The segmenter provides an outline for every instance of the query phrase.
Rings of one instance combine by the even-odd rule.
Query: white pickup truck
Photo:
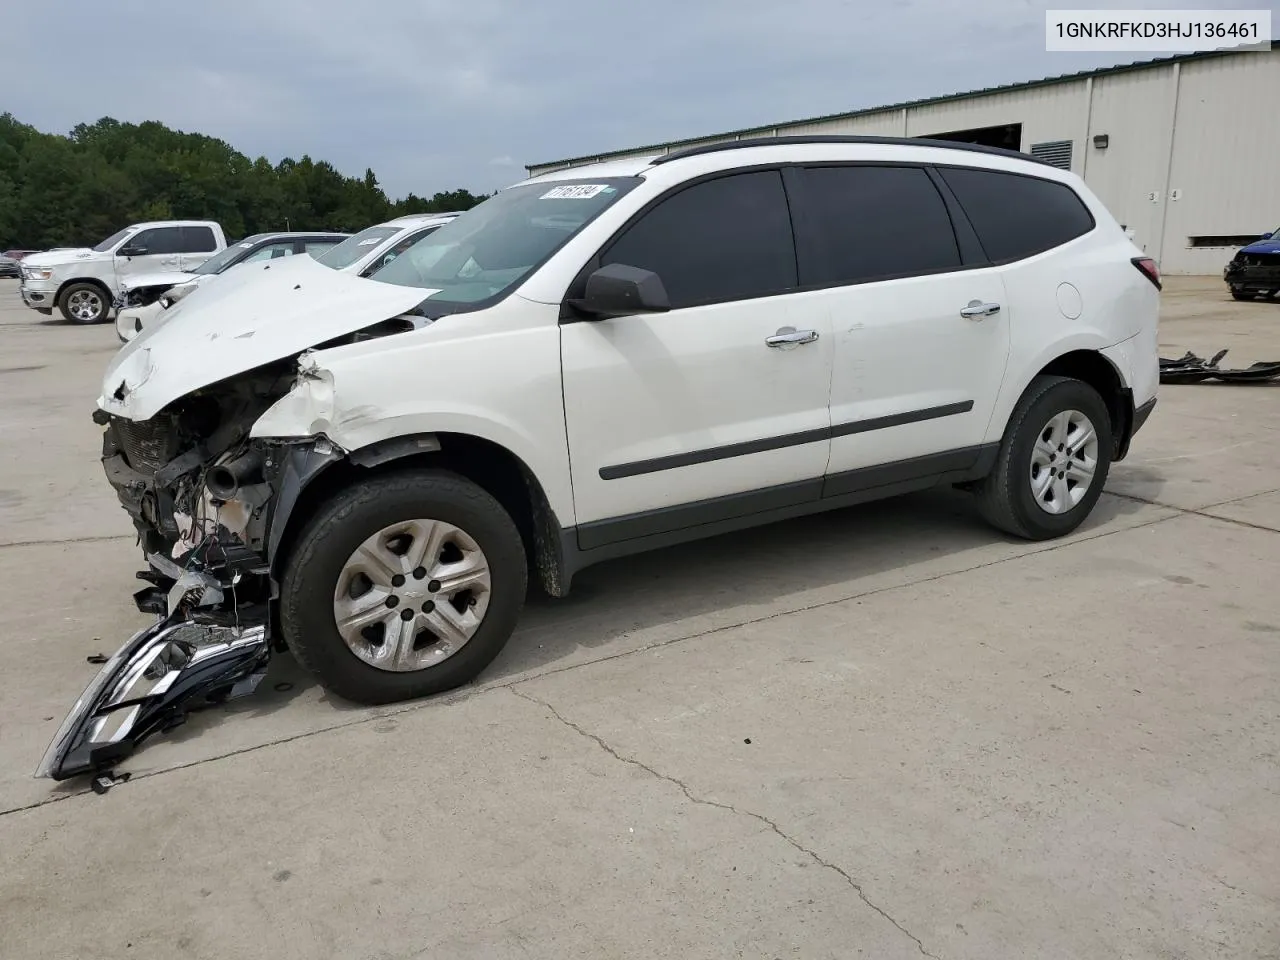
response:
[[[191,271],[227,246],[223,228],[215,221],[184,221],[141,222],[125,228],[91,248],[64,249],[31,255],[22,260],[21,296],[27,306],[49,316],[56,307],[68,322],[91,325],[107,319],[113,304],[130,277],[167,270]]]

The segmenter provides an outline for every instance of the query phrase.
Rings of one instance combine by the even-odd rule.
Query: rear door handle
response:
[[[790,345],[810,343],[818,340],[819,336],[818,332],[814,330],[797,330],[791,327],[783,327],[778,330],[776,334],[766,338],[765,342],[770,347],[778,348]]]
[[[992,302],[983,302],[975,299],[970,301],[965,307],[960,310],[960,315],[965,318],[974,319],[979,319],[996,314],[1001,310],[1000,304]]]

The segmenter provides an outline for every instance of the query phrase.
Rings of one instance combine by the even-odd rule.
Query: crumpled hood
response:
[[[217,283],[203,284],[168,310],[165,322],[145,329],[115,355],[107,369],[98,406],[106,412],[134,420],[148,419],[173,401],[201,387],[299,353],[316,345],[386,320],[412,308],[437,291],[382,283],[335,271],[304,255],[244,266],[220,277]]]
[[[90,248],[77,248],[73,249],[45,252],[29,255],[20,262],[24,265],[35,267],[51,267],[82,260],[106,256],[109,260],[109,255],[98,254]]]
[[[197,276],[195,273],[176,271],[146,274],[124,278],[122,282],[125,289],[135,289],[160,286],[173,286],[187,281]]]
[[[1245,254],[1272,253],[1280,253],[1280,240],[1269,240],[1260,240],[1241,248],[1240,252]]]

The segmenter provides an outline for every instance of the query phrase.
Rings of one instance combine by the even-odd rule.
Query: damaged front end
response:
[[[148,566],[136,575],[147,584],[133,596],[138,610],[156,615],[157,622],[136,634],[111,658],[74,706],[42,759],[35,776],[60,780],[104,770],[123,759],[148,737],[182,724],[187,712],[253,692],[264,674],[273,646],[271,609],[275,591],[269,560],[280,538],[280,526],[306,480],[341,455],[325,438],[265,441],[250,438],[251,425],[294,384],[293,364],[282,362],[191,393],[147,420],[133,421],[95,410],[94,421],[105,427],[102,460],[108,478],[133,522]]]
[[[153,734],[180,723],[187,710],[252,691],[280,640],[273,621],[277,588],[273,573],[288,521],[307,483],[347,453],[326,437],[327,421],[302,403],[332,386],[314,362],[318,353],[423,328],[427,318],[407,315],[430,291],[372,282],[336,272],[305,256],[281,264],[248,265],[217,281],[206,296],[181,302],[181,321],[149,326],[110,360],[93,418],[104,430],[102,458],[105,473],[134,524],[146,563],[134,603],[158,620],[127,642],[82,695],[51,745],[36,775],[58,779],[105,770]],[[256,437],[254,427],[284,405],[297,416]]]

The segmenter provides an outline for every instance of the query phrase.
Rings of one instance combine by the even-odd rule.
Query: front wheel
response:
[[[1231,294],[1234,299],[1240,301],[1250,301],[1254,299],[1254,295],[1241,289],[1235,288],[1231,288]]]
[[[978,484],[975,491],[982,515],[999,530],[1030,540],[1046,540],[1071,533],[1087,518],[1102,492],[1111,464],[1113,441],[1110,415],[1099,393],[1083,381],[1056,376],[1039,376],[1032,382],[1013,412],[992,473]]]
[[[92,283],[75,283],[66,288],[59,299],[59,308],[65,319],[70,322],[81,325],[95,324],[106,320],[109,310],[109,304],[107,296],[103,289]]]
[[[358,703],[379,704],[415,698],[459,687],[476,677],[503,648],[516,626],[527,588],[527,561],[520,535],[510,516],[494,498],[470,481],[446,471],[421,470],[384,475],[357,483],[328,502],[310,520],[286,563],[281,585],[281,623],[285,638],[298,660],[330,691]]]

